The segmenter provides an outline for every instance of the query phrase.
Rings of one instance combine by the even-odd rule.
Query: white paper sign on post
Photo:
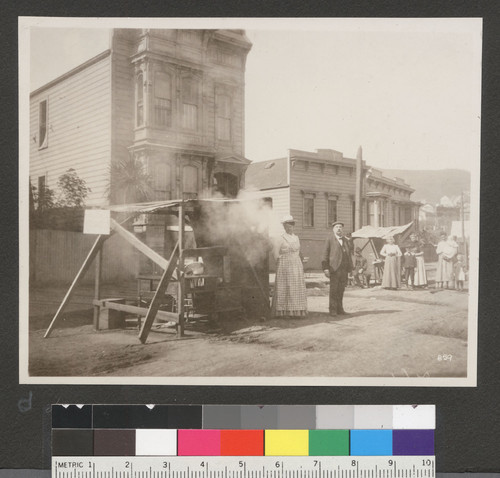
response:
[[[84,234],[93,234],[110,235],[110,210],[94,210],[90,209],[85,211],[84,224],[84,228],[83,230]]]

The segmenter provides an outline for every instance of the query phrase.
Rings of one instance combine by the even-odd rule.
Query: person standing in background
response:
[[[403,256],[403,267],[405,275],[406,288],[412,290],[415,286],[415,279],[416,257],[415,258],[416,251],[416,247],[407,247],[405,252]],[[411,285],[409,284],[411,279]]]
[[[442,232],[440,236],[440,241],[437,246],[436,252],[438,256],[438,261],[436,275],[436,288],[443,288],[447,289],[449,285],[452,286],[454,274],[453,266],[458,250],[458,245],[452,236],[447,237],[446,233]]]
[[[274,316],[283,318],[294,317],[305,317],[307,314],[307,303],[306,290],[303,266],[300,254],[300,242],[298,237],[293,233],[295,222],[291,215],[285,215],[282,220],[284,231],[279,238],[274,247],[274,256],[277,262],[272,311]]]
[[[446,249],[446,240],[447,236],[445,232],[440,233],[440,239],[437,245],[436,249],[436,253],[438,257],[438,261],[436,271],[435,281],[435,285],[436,289],[442,288],[444,282],[448,282],[450,276],[450,272],[448,270],[446,261],[444,259],[444,252]]]
[[[343,296],[348,280],[348,275],[353,269],[352,259],[349,247],[348,240],[344,238],[343,231],[344,224],[339,221],[335,221],[332,225],[333,233],[329,235],[325,242],[322,259],[322,268],[326,277],[330,278],[329,310],[330,316],[344,315],[346,313],[343,307]]]
[[[401,284],[401,278],[400,259],[402,255],[400,248],[395,243],[394,236],[388,236],[386,242],[379,254],[385,258],[384,268],[382,280],[382,287],[388,289],[398,289]]]
[[[466,275],[467,269],[466,265],[463,260],[463,255],[459,254],[457,256],[457,260],[454,265],[454,270],[455,286],[456,290],[460,291],[464,291],[464,283],[466,279]]]
[[[425,288],[427,285],[427,278],[424,258],[423,245],[415,233],[410,233],[410,241],[406,249],[414,249],[414,255],[416,262],[414,272],[414,278],[413,285],[418,288],[421,287]]]

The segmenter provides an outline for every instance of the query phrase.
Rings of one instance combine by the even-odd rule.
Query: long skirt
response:
[[[275,316],[307,316],[307,301],[303,265],[298,253],[288,253],[280,256],[277,265],[273,303],[273,312]]]
[[[385,260],[382,281],[382,288],[399,288],[401,284],[400,262],[398,256],[387,256]]]
[[[439,283],[440,282],[448,282],[453,280],[454,275],[453,266],[453,262],[444,260],[442,253],[438,259],[436,274],[435,281]]]
[[[427,281],[425,265],[424,258],[421,256],[416,256],[416,263],[414,281],[414,286],[423,286],[427,285]]]

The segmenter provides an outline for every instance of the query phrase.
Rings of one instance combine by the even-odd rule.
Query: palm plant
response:
[[[110,201],[116,203],[131,203],[142,202],[150,200],[153,196],[152,179],[142,162],[129,155],[125,158],[116,161],[112,161],[110,168],[110,180],[107,190]]]

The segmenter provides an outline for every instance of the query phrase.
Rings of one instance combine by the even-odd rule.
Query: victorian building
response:
[[[219,194],[234,198],[244,183],[244,174],[249,161],[244,158],[244,81],[246,57],[252,46],[242,30],[196,30],[116,29],[111,32],[110,49],[36,90],[30,94],[30,176],[32,186],[55,188],[58,177],[72,167],[91,190],[86,205],[95,206],[128,201],[123,191],[116,187],[111,172],[112,163],[134,158],[142,163],[152,180],[153,199],[200,198]]]

